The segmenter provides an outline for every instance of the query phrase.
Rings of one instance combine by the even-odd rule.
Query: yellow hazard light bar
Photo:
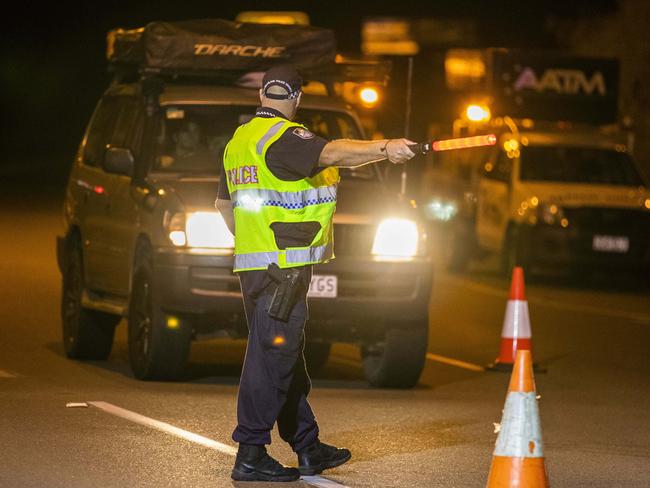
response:
[[[298,25],[310,26],[310,21],[309,17],[305,12],[295,11],[245,11],[238,14],[235,21],[248,23],[271,24]]]

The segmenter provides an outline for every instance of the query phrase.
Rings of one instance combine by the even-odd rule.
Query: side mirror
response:
[[[114,147],[109,145],[106,150],[103,166],[103,169],[108,172],[132,177],[134,169],[134,158],[129,148]]]

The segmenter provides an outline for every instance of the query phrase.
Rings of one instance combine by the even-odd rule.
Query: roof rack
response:
[[[133,29],[113,29],[108,33],[106,54],[109,66],[117,81],[135,81],[142,78],[156,78],[165,82],[178,82],[187,81],[217,84],[230,84],[259,88],[263,72],[272,66],[280,64],[293,64],[301,73],[306,81],[317,81],[329,86],[338,81],[372,82],[383,84],[387,83],[391,67],[390,62],[373,60],[337,54],[334,33],[330,30],[310,26],[243,23],[220,19],[202,19],[189,21],[169,22],[152,22],[141,28]]]

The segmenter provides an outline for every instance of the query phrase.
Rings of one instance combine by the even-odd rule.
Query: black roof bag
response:
[[[331,30],[308,26],[242,23],[219,19],[203,19],[199,20],[168,22],[153,22],[140,29],[127,30],[117,29],[110,31],[108,35],[107,57],[110,63],[116,66],[136,66],[144,73],[207,74],[226,71],[237,71],[241,72],[264,71],[273,65],[289,63],[302,70],[313,70],[333,63],[336,55],[335,35]]]

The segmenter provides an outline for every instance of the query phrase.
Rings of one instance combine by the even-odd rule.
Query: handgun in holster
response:
[[[292,310],[298,299],[301,284],[300,277],[300,270],[295,268],[282,269],[272,262],[267,268],[267,272],[271,278],[277,285],[276,289],[272,297],[268,312],[268,316],[281,321],[287,322]]]

